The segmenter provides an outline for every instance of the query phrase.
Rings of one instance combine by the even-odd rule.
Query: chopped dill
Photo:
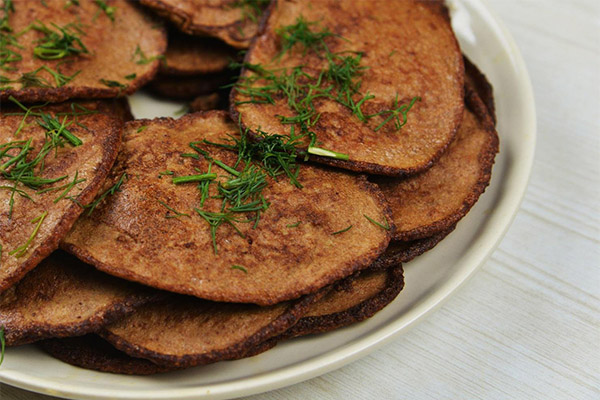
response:
[[[407,114],[416,102],[422,99],[419,97],[413,97],[411,101],[408,105],[404,104],[399,106],[398,97],[398,93],[393,102],[392,106],[393,108],[389,110],[385,110],[375,114],[369,115],[368,118],[371,118],[375,116],[380,116],[388,115],[386,119],[375,128],[374,131],[378,131],[380,129],[389,122],[393,120],[396,130],[398,130],[404,126],[407,122]],[[403,118],[400,121],[400,115]]]
[[[165,59],[164,55],[158,55],[150,57],[147,57],[143,51],[141,49],[139,45],[137,45],[133,55],[132,56],[131,60],[136,62],[136,64],[141,65],[146,65],[156,60],[165,60]]]
[[[99,196],[90,204],[83,206],[88,209],[87,214],[88,216],[92,214],[96,207],[107,197],[113,195],[117,192],[121,190],[121,186],[128,177],[126,173],[123,173],[117,182],[103,193]]]
[[[332,235],[336,235],[349,231],[353,226],[352,224],[347,227],[343,229],[332,233]]]
[[[166,171],[160,171],[159,174],[159,178],[163,176],[164,175],[174,175],[174,172],[169,170],[164,170]]]
[[[26,242],[9,253],[9,255],[14,255],[17,259],[25,255],[30,245],[34,240],[37,235],[42,224],[48,213],[46,210],[41,215],[31,220],[31,223],[35,223],[36,225],[32,233]]]
[[[19,78],[13,80],[3,81],[6,83],[21,83],[22,88],[37,87],[46,88],[57,87],[61,87],[67,84],[77,76],[82,71],[77,71],[72,75],[68,76],[45,65],[44,65],[32,71],[23,73]],[[46,72],[54,79],[54,83],[39,75],[42,71]]]
[[[113,23],[115,21],[115,17],[114,15],[117,9],[116,7],[112,6],[108,6],[105,1],[101,0],[94,0],[94,2],[106,15]],[[96,19],[98,14],[97,14],[93,17],[94,21]]]
[[[243,20],[250,19],[253,23],[257,23],[259,18],[263,13],[264,8],[270,3],[270,0],[235,0],[231,5],[232,8],[240,8],[242,11],[242,16]]]
[[[248,273],[247,269],[240,265],[233,265],[232,264],[231,269],[238,270],[242,271],[247,274]]]
[[[298,227],[301,223],[303,221],[299,221],[293,224],[287,224],[286,227],[289,228],[294,228]]]
[[[72,6],[78,6],[80,5],[79,0],[66,0],[63,9],[67,9]]]
[[[51,24],[53,28],[49,27],[42,22],[37,20],[24,30],[21,34],[31,29],[35,30],[44,34],[43,37],[37,40],[37,45],[33,51],[35,57],[45,60],[52,60],[61,59],[68,56],[83,54],[88,54],[89,52],[87,48],[80,39],[80,35],[85,34],[76,24],[71,23],[61,27],[53,23]]]
[[[362,215],[368,220],[368,221],[377,226],[387,231],[389,231],[391,228],[386,218],[385,221],[385,225],[382,224],[374,220],[365,214]]]
[[[120,89],[121,90],[125,89],[129,86],[127,84],[123,84],[117,81],[111,80],[101,79],[98,81],[108,87],[115,88],[115,87]]]
[[[185,176],[175,177],[172,179],[172,183],[175,184],[180,184],[194,182],[200,182],[209,180],[213,180],[217,178],[217,174],[213,173],[205,173],[207,174],[202,174]]]
[[[276,30],[277,35],[280,37],[281,43],[281,51],[276,58],[278,58],[290,50],[297,44],[301,44],[304,48],[304,55],[310,49],[317,51],[324,49],[327,49],[324,39],[335,35],[327,29],[316,32],[310,29],[313,26],[317,24],[317,22],[307,22],[302,15],[296,19],[295,24],[282,27]]]
[[[314,147],[308,147],[307,152],[310,154],[326,157],[342,160],[348,160],[349,156],[348,155],[343,153],[339,153],[334,151],[312,146]]]
[[[164,202],[160,200],[157,201],[166,208],[167,208],[167,210],[175,214],[173,215],[169,215],[168,211],[167,214],[165,216],[166,219],[176,218],[184,216],[190,217],[190,215],[186,213],[181,213],[174,209]]]
[[[137,74],[135,73],[131,73],[133,74],[129,74],[123,77],[128,80],[132,80],[136,78],[137,76]]]
[[[147,129],[149,127],[147,126],[143,125],[145,126],[140,126],[136,131],[136,133],[139,133]]]

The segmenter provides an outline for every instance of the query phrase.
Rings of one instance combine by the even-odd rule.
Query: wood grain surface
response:
[[[521,209],[501,245],[475,276],[442,307],[417,326],[390,344],[362,359],[338,370],[308,381],[248,399],[541,399],[600,399],[600,3],[596,0],[561,1],[557,0],[490,0],[489,4],[511,31],[526,61],[535,91],[538,120],[537,152],[531,181]],[[47,400],[52,398],[1,385],[0,400]]]

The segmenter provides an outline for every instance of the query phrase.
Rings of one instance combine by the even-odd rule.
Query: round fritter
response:
[[[138,306],[153,299],[157,292],[130,282],[118,279],[100,272],[90,266],[86,265],[71,255],[58,251],[49,256],[12,288],[0,293],[0,326],[4,327],[7,345],[16,345],[33,342],[45,338],[75,336],[97,331],[104,325],[114,321],[133,311]]]
[[[217,303],[186,296],[175,296],[164,302],[142,306],[133,314],[113,324],[106,326],[101,335],[118,349],[134,357],[146,358],[160,365],[171,367],[187,367],[246,357],[248,353],[255,354],[271,347],[270,341],[264,349],[260,344],[275,336],[280,334],[296,323],[315,299],[315,295],[311,295],[292,303],[282,303],[267,307],[245,304]]]
[[[271,134],[288,134],[292,121],[282,121],[282,117],[303,119],[307,130],[316,134],[318,147],[347,155],[348,160],[317,156],[313,160],[357,171],[396,176],[414,173],[428,168],[439,158],[453,138],[462,119],[464,71],[461,52],[450,25],[446,9],[438,1],[381,1],[363,0],[340,2],[334,0],[302,1],[282,0],[273,3],[267,11],[268,19],[245,59],[246,66],[236,87],[232,92],[232,117],[251,130],[260,129]],[[302,123],[296,123],[296,132],[301,131]],[[321,89],[308,88],[308,84]]]
[[[408,241],[428,237],[448,229],[455,224],[470,210],[489,183],[491,176],[491,171],[499,145],[498,136],[491,118],[486,107],[482,102],[476,92],[467,85],[466,96],[468,108],[465,113],[459,132],[447,151],[433,167],[423,173],[403,180],[389,178],[376,181],[384,193],[391,206],[397,230],[394,234],[394,240]]]
[[[60,360],[72,365],[84,368],[98,371],[118,374],[137,375],[148,375],[170,371],[176,369],[157,365],[145,359],[137,358],[132,357],[118,350],[101,338],[95,335],[92,334],[84,336],[61,339],[50,339],[40,342],[41,347],[50,355]]]
[[[217,165],[217,160],[232,168],[238,159],[237,153],[201,141],[224,142],[228,135],[239,138],[239,130],[223,111],[188,114],[180,119],[141,120],[126,124],[124,143],[110,181],[114,183],[126,174],[127,178],[114,195],[108,198],[89,216],[82,217],[62,244],[64,248],[105,272],[152,286],[216,301],[273,304],[312,292],[371,264],[386,247],[393,227],[388,224],[388,208],[380,191],[363,177],[307,165],[299,166],[298,180],[302,188],[293,185],[285,175],[279,175],[276,180],[266,176],[263,198],[256,198],[252,207],[264,209],[257,223],[255,212],[233,214],[222,210],[223,199],[213,198],[224,189],[235,187],[236,182],[226,183],[233,176]],[[210,162],[201,155],[204,151],[213,159],[211,172],[218,175],[201,207],[202,191],[197,182],[174,185],[171,178],[208,173]],[[198,152],[189,147],[190,142],[197,142]],[[245,164],[239,163],[236,173],[240,173]],[[258,168],[256,177],[262,174]]]
[[[259,19],[263,9],[270,1],[268,0],[156,0],[141,0],[142,4],[151,8],[160,15],[170,20],[182,31],[191,35],[205,35],[215,37],[236,48],[243,49],[249,47],[251,41],[256,34]]]
[[[96,195],[106,178],[116,158],[121,140],[122,123],[119,112],[113,116],[95,112],[94,110],[111,111],[117,105],[101,102],[78,102],[33,108],[25,120],[23,110],[4,104],[0,119],[0,239],[0,293],[19,280],[55,249],[83,211],[82,205],[88,204]],[[61,135],[53,140],[47,137],[49,129],[39,126],[53,123],[66,126],[67,130],[82,141],[81,145],[73,146]],[[41,184],[41,179],[60,179],[53,183]],[[8,115],[19,111],[22,115]],[[57,133],[61,130],[53,129],[49,132]],[[27,157],[19,159],[19,155]]]
[[[179,33],[173,31],[169,31],[168,38],[168,44],[164,61],[160,66],[160,73],[167,75],[188,75],[207,74],[219,72],[225,70],[231,61],[236,58],[236,51],[222,42],[216,39],[200,37],[196,37]]]
[[[24,102],[57,102],[72,98],[110,98],[132,93],[151,79],[158,70],[160,59],[166,48],[166,34],[163,26],[133,2],[122,0],[106,0],[102,2],[84,1],[65,7],[69,2],[62,0],[48,0],[41,2],[18,0],[14,3],[14,10],[8,10],[8,24],[18,45],[5,44],[4,50],[12,52],[11,58],[2,58],[2,80],[0,88],[0,100],[5,100],[12,96]]]
[[[386,270],[368,270],[359,272],[356,276],[349,277],[339,283],[323,297],[313,304],[301,319],[291,328],[282,335],[280,339],[330,331],[345,326],[362,321],[370,317],[393,301],[404,287],[403,271],[401,265],[398,264]]]

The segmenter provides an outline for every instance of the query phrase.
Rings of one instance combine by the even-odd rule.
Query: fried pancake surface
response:
[[[14,12],[9,12],[9,24],[14,32],[22,32],[35,21],[57,31],[53,24],[61,28],[67,27],[67,32],[78,36],[88,52],[68,55],[58,59],[40,59],[34,55],[34,48],[44,40],[44,34],[32,28],[17,38],[21,48],[8,46],[23,58],[19,61],[6,63],[6,67],[15,68],[3,70],[2,75],[11,82],[2,84],[0,91],[0,100],[6,100],[11,95],[24,102],[57,102],[72,98],[110,98],[132,93],[151,79],[158,70],[159,60],[155,57],[162,55],[166,48],[166,35],[163,27],[132,2],[121,0],[107,0],[103,3],[112,8],[113,22],[95,1],[81,1],[79,5],[65,6],[65,0],[46,0],[44,5],[27,1],[14,1]],[[69,77],[76,75],[67,83],[60,86],[48,71],[40,70],[35,75],[38,79],[22,79],[23,74],[29,74],[44,66]],[[76,41],[71,46],[81,49]]]
[[[285,331],[299,319],[314,300],[314,294],[292,303],[287,302],[265,307],[247,304],[217,303],[186,296],[176,296],[162,303],[149,304],[140,308],[132,315],[106,327],[101,335],[118,349],[134,357],[146,358],[160,365],[171,367],[188,367],[244,357],[249,353],[255,354],[263,349],[260,344]]]
[[[209,224],[193,209],[200,207],[200,193],[196,184],[173,185],[170,177],[158,173],[169,169],[175,177],[208,172],[208,162],[203,158],[180,157],[182,153],[190,153],[189,142],[207,140],[221,143],[227,134],[237,135],[238,129],[223,111],[188,114],[180,119],[144,120],[126,124],[123,146],[112,174],[112,181],[126,173],[129,177],[119,191],[98,207],[91,216],[81,218],[63,242],[63,247],[85,261],[108,273],[156,287],[216,301],[273,304],[312,292],[371,264],[386,247],[391,233],[370,222],[364,215],[384,225],[389,211],[382,195],[375,186],[362,177],[306,165],[301,166],[298,179],[304,188],[299,189],[282,176],[276,182],[269,178],[262,195],[270,205],[261,215],[258,225],[240,222],[236,225],[243,237],[231,225],[224,223],[215,232],[215,244],[219,252],[215,255]],[[238,158],[236,153],[214,146],[199,144],[215,159],[233,166]],[[205,201],[203,211],[217,212],[221,211],[221,200],[212,198]],[[190,214],[176,218],[161,202],[180,213]],[[213,164],[213,170],[222,180],[225,172]],[[352,229],[336,235],[332,234],[351,225]],[[212,184],[210,194],[216,196],[216,184]],[[246,272],[231,267],[236,265],[244,268]]]
[[[19,345],[51,337],[77,336],[98,330],[104,325],[114,321],[133,311],[135,307],[147,302],[156,296],[156,291],[104,274],[63,252],[57,251],[43,261],[12,288],[0,293],[0,326],[4,326],[7,345]]]
[[[281,336],[281,339],[329,331],[368,319],[396,298],[404,286],[403,271],[401,265],[398,264],[386,270],[374,269],[359,272],[357,276],[347,278],[338,284],[322,298],[313,304],[302,318],[293,326]]]
[[[179,33],[173,31],[169,31],[168,38],[168,44],[164,61],[160,66],[160,73],[167,75],[188,75],[207,74],[219,72],[225,70],[228,66],[231,60],[236,57],[236,51],[222,42],[216,39],[190,36]]]
[[[144,359],[131,357],[115,348],[100,337],[92,334],[84,336],[60,339],[50,339],[40,342],[41,347],[52,356],[60,360],[75,366],[98,371],[118,374],[137,375],[148,375],[170,371],[174,369],[158,365]]]
[[[26,187],[22,182],[16,182],[18,191],[13,195],[14,180],[10,180],[0,172],[0,245],[2,249],[0,256],[0,292],[14,284],[56,248],[83,210],[80,204],[88,204],[97,194],[108,174],[116,158],[120,143],[123,123],[119,118],[100,113],[74,116],[56,116],[56,113],[72,113],[71,102],[34,109],[33,112],[43,112],[67,123],[77,121],[80,125],[74,123],[67,128],[82,141],[82,145],[75,147],[68,144],[51,151],[43,158],[45,171],[41,172],[41,163],[34,169],[35,175],[50,179],[66,176],[63,180],[35,188]],[[30,114],[18,136],[14,135],[23,122],[23,115],[6,115],[21,110],[4,105],[0,118],[0,147],[19,141],[32,140],[28,157],[32,159],[41,151],[43,144],[49,142],[45,138],[46,130],[37,124],[38,117]],[[116,105],[102,102],[78,102],[89,110],[113,110]],[[13,147],[0,160],[2,164],[23,151]],[[69,191],[63,186],[76,182]],[[7,167],[5,173],[15,169],[13,164]],[[14,201],[11,214],[11,196]],[[37,193],[52,188],[56,190]]]
[[[182,31],[191,35],[205,35],[215,37],[236,48],[244,49],[249,46],[252,39],[256,34],[258,26],[258,13],[241,2],[234,0],[141,0],[142,4],[151,8],[160,15],[169,19]],[[267,4],[264,0],[257,0],[257,4]]]
[[[420,174],[403,180],[395,179],[382,179],[376,181],[384,193],[391,206],[397,228],[393,239],[406,241],[418,239],[434,235],[447,229],[454,225],[470,210],[489,183],[495,156],[498,151],[498,136],[486,107],[474,90],[467,86],[467,101],[469,109],[465,110],[463,121],[456,138],[447,151],[432,168]]]
[[[272,4],[267,11],[269,16],[263,29],[244,59],[248,65],[260,65],[270,71],[285,67],[290,74],[292,67],[303,65],[303,71],[313,77],[314,85],[321,71],[326,70],[327,62],[324,56],[297,43],[282,56],[282,41],[277,30],[295,25],[302,16],[313,33],[327,29],[334,34],[323,39],[331,52],[347,56],[363,53],[359,66],[364,68],[354,82],[361,81],[359,93],[352,95],[353,102],[358,104],[367,93],[375,97],[361,104],[362,115],[371,115],[393,109],[401,105],[407,105],[416,97],[420,98],[408,112],[406,124],[399,131],[391,120],[376,131],[391,113],[380,115],[363,122],[347,107],[333,99],[322,97],[312,102],[319,117],[309,129],[316,134],[319,147],[348,155],[349,161],[314,156],[314,160],[344,168],[372,173],[398,176],[427,169],[441,155],[454,136],[462,118],[464,73],[461,53],[449,23],[446,10],[437,2],[403,1],[373,1],[369,0],[340,2],[332,0],[302,1],[281,0]],[[245,68],[237,88],[232,91],[232,118],[237,121],[240,114],[244,126],[252,130],[260,129],[273,134],[288,134],[291,125],[280,123],[280,116],[292,117],[296,115],[281,91],[272,96],[273,103],[262,98],[256,103],[245,93],[244,79],[255,76],[251,68]],[[252,88],[270,85],[270,81],[260,79],[247,85]]]

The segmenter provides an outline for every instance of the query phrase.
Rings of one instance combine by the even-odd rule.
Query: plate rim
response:
[[[291,385],[327,373],[365,356],[389,343],[412,328],[419,322],[438,309],[474,275],[496,249],[510,227],[520,208],[531,176],[535,153],[537,130],[536,112],[532,85],[524,60],[512,36],[504,24],[485,0],[451,0],[461,2],[476,11],[478,15],[487,15],[487,21],[494,22],[490,28],[504,42],[502,47],[510,57],[519,78],[519,96],[523,101],[525,107],[523,121],[521,128],[531,136],[528,141],[528,145],[521,153],[527,157],[520,160],[524,172],[513,178],[515,187],[503,204],[503,211],[509,211],[501,215],[495,214],[497,221],[490,225],[503,228],[499,231],[488,231],[483,233],[481,241],[488,244],[481,249],[472,252],[461,262],[465,265],[460,269],[432,295],[389,324],[359,337],[347,344],[306,360],[281,368],[237,380],[186,388],[124,392],[113,390],[103,390],[90,393],[80,384],[75,385],[42,378],[33,378],[22,373],[7,374],[0,368],[0,383],[43,394],[78,399],[121,399],[125,400],[142,399],[154,400],[163,399],[173,399],[186,400],[201,397],[215,399],[230,398],[261,393]]]

